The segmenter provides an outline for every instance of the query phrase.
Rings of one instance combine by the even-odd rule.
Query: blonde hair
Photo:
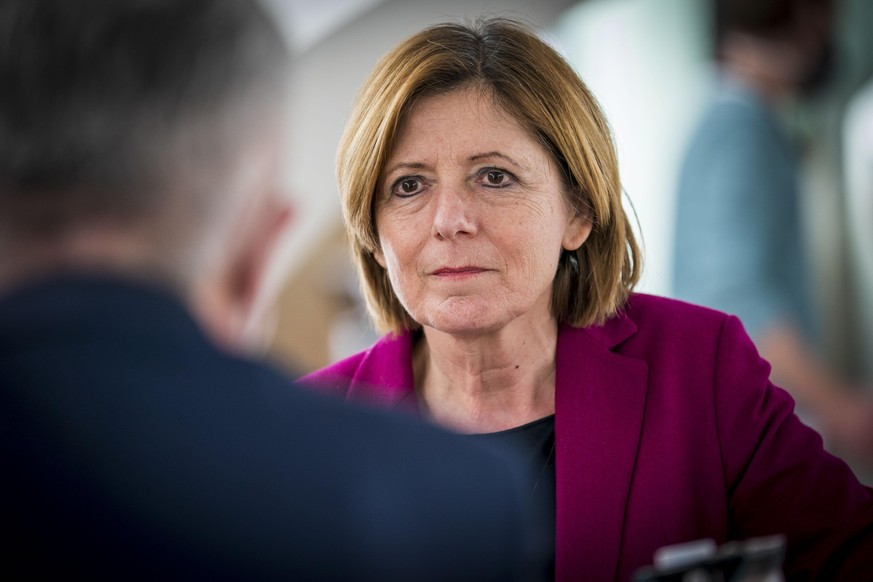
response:
[[[378,264],[373,253],[380,246],[374,218],[374,197],[379,177],[392,150],[399,123],[417,99],[470,86],[479,87],[543,143],[563,173],[569,205],[593,220],[592,234],[577,251],[563,251],[553,284],[552,311],[557,320],[577,327],[599,324],[618,312],[640,277],[641,255],[621,202],[621,186],[612,134],[596,100],[568,63],[530,29],[515,21],[499,18],[482,20],[473,25],[446,23],[430,27],[409,38],[383,57],[364,84],[342,138],[337,157],[337,174],[345,222],[350,232],[350,244],[370,314],[380,332],[394,332],[421,327],[403,308],[392,287],[385,269]]]

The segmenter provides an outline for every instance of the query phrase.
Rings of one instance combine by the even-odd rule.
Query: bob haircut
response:
[[[373,254],[380,244],[375,222],[375,195],[384,166],[392,150],[397,130],[407,112],[419,99],[472,86],[479,88],[532,133],[550,152],[563,175],[568,204],[591,219],[594,227],[587,241],[576,251],[563,251],[554,280],[551,302],[552,313],[558,321],[578,327],[599,324],[618,312],[640,277],[641,254],[621,202],[622,193],[612,135],[596,100],[568,63],[528,27],[510,19],[484,19],[470,26],[456,23],[438,24],[410,37],[382,58],[362,88],[341,141],[337,158],[337,176],[354,263],[360,274],[368,310],[379,332],[417,330],[421,326],[407,313],[394,292],[385,269],[379,265]]]

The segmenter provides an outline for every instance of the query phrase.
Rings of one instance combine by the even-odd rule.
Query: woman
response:
[[[640,254],[622,205],[616,158],[607,124],[593,97],[567,63],[536,35],[510,20],[487,20],[474,26],[438,25],[417,34],[390,52],[368,78],[339,149],[338,176],[354,255],[374,322],[387,335],[370,349],[309,376],[305,381],[336,390],[347,398],[412,411],[444,427],[490,439],[523,442],[535,452],[531,462],[540,476],[532,495],[545,497],[555,518],[555,574],[558,579],[626,580],[662,546],[702,538],[724,541],[780,533],[787,535],[786,573],[791,577],[873,574],[873,497],[842,462],[823,452],[819,437],[795,419],[791,398],[768,382],[768,372],[736,318],[676,301],[631,293],[640,273]]]

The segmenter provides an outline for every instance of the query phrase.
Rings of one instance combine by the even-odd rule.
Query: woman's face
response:
[[[478,334],[496,331],[514,321],[540,322],[550,318],[550,297],[561,249],[577,249],[592,230],[589,218],[577,215],[566,202],[560,172],[546,148],[478,89],[462,89],[447,94],[424,98],[414,105],[400,127],[393,150],[380,177],[376,198],[376,221],[381,247],[375,258],[387,270],[395,293],[412,317],[421,324],[452,334]]]

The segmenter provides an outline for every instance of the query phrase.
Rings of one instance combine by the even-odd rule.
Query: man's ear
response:
[[[276,246],[292,217],[291,205],[273,196],[262,208],[240,249],[235,261],[230,267],[228,275],[228,289],[233,303],[244,321],[250,316],[261,293],[271,259],[274,255]]]
[[[203,326],[215,340],[226,348],[236,351],[249,351],[247,336],[252,332],[253,318],[257,309],[270,262],[282,233],[290,221],[292,214],[290,205],[275,198],[263,202],[255,213],[244,220],[245,228],[238,229],[233,243],[227,247],[228,254],[224,256],[218,268],[209,276],[203,277],[192,291],[191,304]]]
[[[275,196],[270,196],[260,207],[246,229],[240,234],[241,238],[234,247],[236,252],[229,258],[223,278],[225,323],[220,335],[223,342],[235,348],[243,348],[244,337],[250,328],[272,258],[282,234],[290,222],[292,215],[291,205]]]

